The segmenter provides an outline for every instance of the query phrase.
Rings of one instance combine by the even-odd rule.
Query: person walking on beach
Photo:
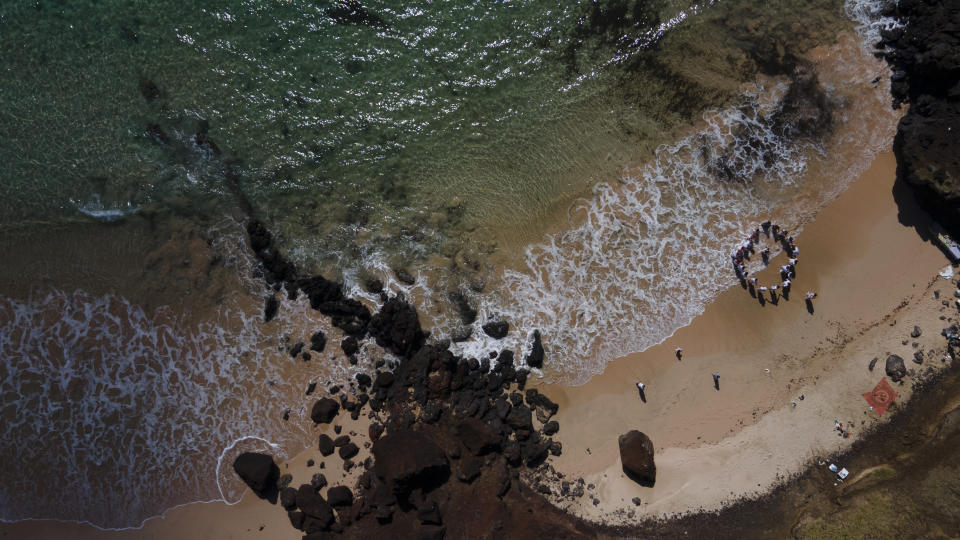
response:
[[[720,376],[718,371],[713,374],[713,380],[715,389],[719,391],[719,380]]]
[[[644,403],[646,402],[645,393],[645,384],[639,381],[636,382],[636,386],[638,389],[639,395],[641,399]]]
[[[815,292],[811,292],[809,290],[806,294],[805,299],[809,301],[815,298],[816,298],[817,294]]]
[[[776,285],[771,285],[769,289],[770,289],[771,302],[776,303],[777,301],[777,292],[780,286]]]
[[[675,354],[678,361],[682,360],[682,348],[678,347],[677,347],[675,351]]]

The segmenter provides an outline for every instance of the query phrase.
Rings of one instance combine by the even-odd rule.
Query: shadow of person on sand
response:
[[[761,306],[765,306],[766,304],[766,300],[763,294],[758,291],[757,296],[758,301]]]
[[[806,309],[809,314],[814,314],[814,308],[812,300],[808,298],[808,299],[805,300],[806,305]]]
[[[646,401],[645,392],[643,388],[637,387],[638,388],[639,396],[642,402],[646,403],[647,399]]]

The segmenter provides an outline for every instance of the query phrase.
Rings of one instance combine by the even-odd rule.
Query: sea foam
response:
[[[871,57],[866,44],[892,23],[879,17],[877,4],[857,0],[847,3],[847,11],[856,23],[860,46],[856,51],[842,51],[833,73],[818,73],[828,97],[835,104],[833,136],[823,140],[788,136],[773,119],[787,87],[784,81],[759,82],[738,105],[704,114],[702,126],[675,144],[659,147],[651,164],[625,171],[617,181],[597,184],[591,197],[578,201],[570,211],[570,228],[525,249],[525,268],[505,270],[501,292],[477,298],[480,312],[470,340],[450,346],[455,352],[480,358],[492,350],[515,348],[522,359],[528,353],[532,332],[539,328],[545,335],[550,380],[581,385],[614,358],[655,345],[692,320],[716,296],[736,282],[729,265],[729,253],[761,219],[774,218],[796,232],[814,213],[844,190],[880,152],[889,150],[897,117],[888,107],[888,83],[882,76],[886,67]],[[493,341],[479,327],[490,318],[505,318],[516,328],[507,339]],[[856,155],[832,156],[827,149],[856,147]],[[806,177],[812,159],[816,161],[819,183]]]

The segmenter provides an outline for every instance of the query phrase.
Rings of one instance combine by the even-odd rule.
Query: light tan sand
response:
[[[850,446],[858,433],[878,420],[861,396],[882,379],[887,352],[901,355],[909,368],[941,367],[940,354],[918,366],[912,362],[914,340],[922,350],[943,349],[940,315],[956,316],[956,308],[945,308],[932,294],[935,286],[943,290],[942,299],[951,299],[952,284],[936,275],[948,262],[938,248],[920,238],[914,228],[900,224],[893,192],[896,165],[892,154],[882,154],[860,178],[795,239],[800,252],[791,300],[763,306],[739,286],[725,292],[693,322],[657,347],[611,362],[603,373],[581,387],[544,385],[541,390],[560,404],[559,421],[564,452],[552,465],[569,478],[581,477],[598,487],[590,493],[601,501],[594,506],[590,497],[559,504],[590,520],[626,523],[639,519],[721,507],[726,501],[768,490],[785,477],[798,473],[813,458]],[[635,428],[649,435],[656,447],[657,483],[650,489],[625,478],[619,457],[618,436]],[[780,254],[759,279],[774,284],[785,257]],[[834,420],[854,424],[851,437],[844,440],[834,428]],[[808,290],[818,292],[812,315],[805,307],[804,295]],[[895,385],[902,404],[910,395],[909,384]],[[635,381],[646,383],[646,404],[640,400]],[[925,331],[917,341],[908,336],[915,323]],[[720,391],[713,389],[712,373],[720,372]],[[874,356],[881,357],[872,373],[866,367]],[[674,348],[683,347],[683,361],[676,360]],[[643,500],[639,508],[630,501],[636,496]]]

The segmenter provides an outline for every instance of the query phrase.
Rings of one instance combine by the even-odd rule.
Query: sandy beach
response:
[[[936,289],[944,300],[952,298],[953,283],[936,275],[948,262],[938,248],[921,238],[911,223],[920,220],[911,197],[896,186],[893,154],[882,154],[858,180],[795,238],[801,254],[791,299],[764,305],[739,286],[725,292],[689,325],[658,346],[611,362],[605,371],[583,386],[540,385],[539,389],[560,404],[562,455],[550,462],[557,471],[597,486],[576,503],[560,502],[562,507],[590,521],[624,525],[646,518],[717,509],[732,500],[762,493],[821,457],[849,446],[863,430],[880,420],[861,397],[882,378],[885,355],[895,352],[908,360],[908,367],[918,371],[942,367],[939,330],[953,311],[933,296]],[[301,533],[290,527],[285,512],[247,493],[238,504],[198,503],[169,510],[165,516],[148,520],[140,530],[102,531],[85,525],[40,521],[0,525],[0,537],[17,538],[211,538],[298,538]],[[616,438],[632,428],[648,434],[655,443],[658,479],[653,488],[640,487],[622,473]],[[280,467],[294,476],[293,485],[308,481],[322,459],[318,451],[310,449]],[[335,458],[324,471],[331,485],[350,482]],[[366,440],[365,417],[344,425],[344,431],[358,433],[358,445]],[[910,378],[895,387],[900,394],[892,411],[910,399]],[[774,283],[782,254],[758,278]],[[909,362],[915,350],[932,351],[921,366]],[[802,298],[807,290],[818,292],[810,314]],[[843,439],[834,428],[834,419],[845,423],[851,436]],[[638,397],[635,381],[646,383],[646,403]],[[909,337],[914,324],[924,330],[918,340]],[[713,387],[712,373],[720,372],[719,391]],[[866,368],[873,357],[881,358],[872,372]],[[675,347],[683,347],[682,361],[675,358]],[[305,466],[308,459],[316,459],[315,468]]]
[[[941,317],[955,311],[934,297],[934,290],[942,290],[942,298],[951,299],[952,283],[936,275],[949,262],[936,246],[923,240],[909,223],[918,219],[912,197],[895,187],[895,161],[892,154],[881,154],[859,179],[795,238],[801,253],[791,299],[763,306],[740,286],[726,291],[694,321],[657,347],[613,361],[603,373],[581,387],[543,385],[540,389],[560,404],[559,419],[564,453],[552,463],[560,473],[595,484],[596,505],[589,496],[566,507],[590,521],[625,524],[647,517],[659,517],[720,508],[728,501],[765,492],[786,477],[799,473],[811,460],[848,447],[862,431],[880,420],[861,396],[883,378],[886,354],[897,353],[918,370],[942,367]],[[641,487],[622,474],[617,437],[634,428],[650,436],[656,448],[657,482],[653,488]],[[776,283],[778,267],[786,262],[781,253],[759,277],[761,283]],[[910,377],[905,384],[896,385],[899,406],[910,400]],[[909,362],[917,349],[928,353],[922,367]],[[834,420],[853,426],[845,439],[834,428]],[[818,292],[810,313],[803,300],[806,290]],[[639,398],[635,381],[646,383],[646,403]],[[918,339],[909,338],[915,324],[924,331]],[[713,387],[712,373],[720,372],[719,391]],[[880,357],[872,373],[867,366],[873,357]],[[680,361],[674,356],[677,346],[684,350]]]

